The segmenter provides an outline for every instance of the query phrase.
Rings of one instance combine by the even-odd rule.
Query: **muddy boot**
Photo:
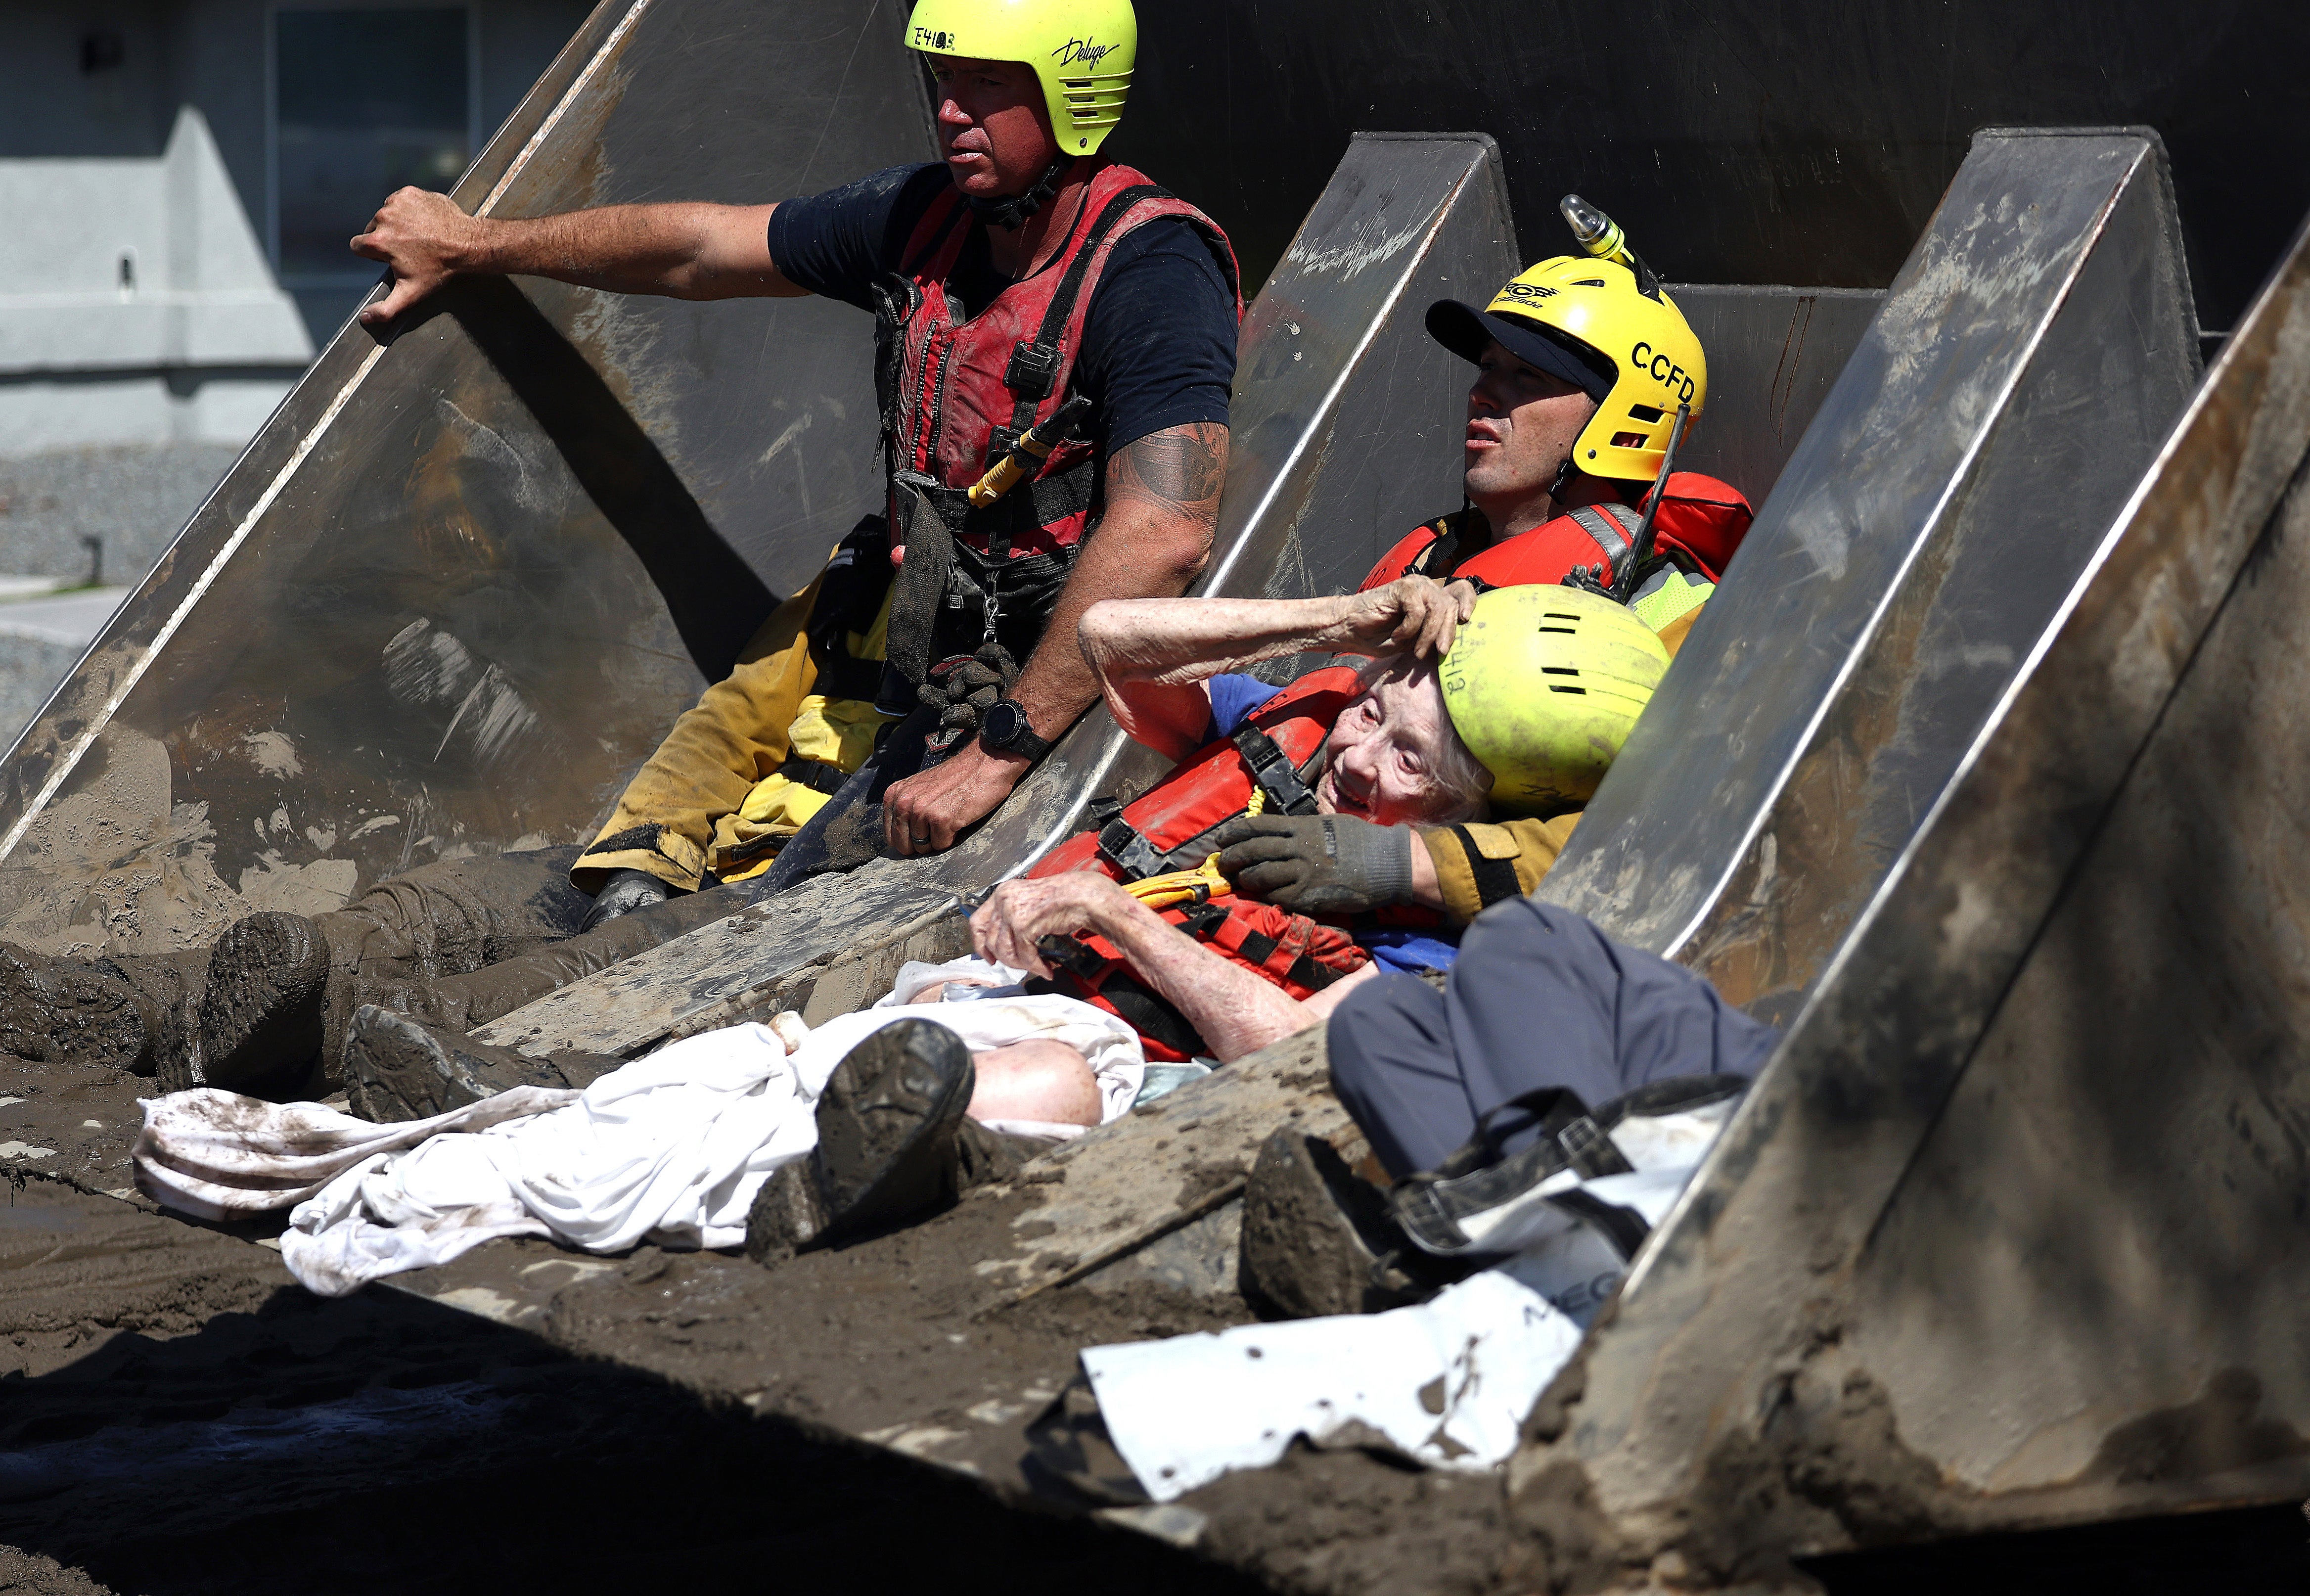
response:
[[[1433,1271],[1391,1220],[1385,1193],[1355,1174],[1329,1142],[1288,1129],[1276,1132],[1264,1143],[1246,1186],[1238,1285],[1249,1305],[1266,1320],[1373,1313],[1427,1299],[1449,1278],[1427,1279]],[[1410,1271],[1402,1262],[1408,1254],[1415,1261]]]
[[[31,1062],[97,1065],[146,1074],[154,1068],[150,1019],[134,987],[115,970],[68,959],[48,958],[7,944],[0,944],[0,1053]]]
[[[344,1044],[345,1088],[352,1114],[378,1123],[401,1123],[434,1116],[521,1085],[580,1089],[619,1066],[619,1060],[570,1051],[540,1057],[441,1032],[406,1015],[373,1005],[363,1005],[354,1012]]]
[[[163,955],[118,955],[96,961],[92,968],[122,980],[132,989],[146,1027],[148,1044],[144,1059],[135,1068],[137,1073],[157,1076],[161,1091],[178,1091],[200,1084],[193,1070],[199,1000],[204,984],[208,951],[205,948]]]
[[[269,911],[244,918],[227,928],[212,947],[198,1012],[196,1064],[202,1083],[239,1093],[277,1099],[292,1094],[310,1079],[322,1054],[324,999],[329,964],[327,945],[312,920],[292,914]]]
[[[957,1198],[977,1187],[1017,1179],[1029,1159],[1062,1143],[1049,1140],[1020,1136],[993,1130],[967,1116],[960,1122],[947,1152],[946,1187],[949,1196]]]
[[[885,1026],[855,1045],[830,1075],[817,1107],[818,1143],[811,1156],[782,1167],[766,1182],[749,1215],[747,1253],[759,1262],[773,1262],[808,1248],[832,1245],[926,1211],[948,1197],[955,1163],[952,1143],[976,1085],[968,1048],[956,1033],[942,1026],[911,1017]]]

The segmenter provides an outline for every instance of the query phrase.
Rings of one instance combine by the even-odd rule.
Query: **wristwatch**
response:
[[[1024,709],[1012,699],[1000,698],[983,714],[978,741],[982,748],[990,752],[1013,754],[1032,760],[1038,760],[1051,750],[1052,743],[1034,734]]]

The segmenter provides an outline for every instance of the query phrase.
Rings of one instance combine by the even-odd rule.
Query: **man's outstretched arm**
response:
[[[448,196],[406,186],[387,198],[365,232],[351,240],[355,253],[389,265],[395,282],[385,299],[360,313],[364,325],[386,323],[457,275],[526,274],[617,291],[696,299],[799,296],[808,291],[782,275],[769,253],[768,225],[776,205],[733,206],[695,203],[612,206],[531,219],[468,217]]]
[[[1042,638],[1012,691],[1037,736],[1055,740],[1099,695],[1099,686],[1075,640],[1082,612],[1102,599],[1176,596],[1202,571],[1211,553],[1228,456],[1228,428],[1220,422],[1204,422],[1164,429],[1136,440],[1108,458],[1104,477],[1106,514],[1096,533],[1086,542]],[[1023,757],[988,754],[973,740],[930,769],[891,785],[885,797],[886,843],[901,856],[943,851],[960,830],[996,809],[1030,766]]]

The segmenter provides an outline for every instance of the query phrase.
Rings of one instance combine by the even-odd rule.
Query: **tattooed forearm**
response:
[[[1105,486],[1109,515],[1132,504],[1214,525],[1226,472],[1229,432],[1223,424],[1205,422],[1168,429],[1138,439],[1112,455],[1106,465]]]

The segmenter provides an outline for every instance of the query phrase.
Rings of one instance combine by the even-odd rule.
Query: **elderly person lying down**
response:
[[[1452,959],[1440,917],[1414,910],[1361,916],[1290,914],[1260,898],[1288,885],[1303,906],[1322,903],[1303,854],[1276,858],[1246,816],[1271,811],[1369,821],[1336,833],[1342,846],[1397,836],[1394,827],[1466,823],[1497,802],[1513,813],[1572,810],[1591,794],[1667,664],[1651,631],[1611,600],[1564,588],[1513,588],[1484,595],[1409,577],[1368,594],[1307,601],[1152,600],[1102,603],[1085,614],[1081,640],[1118,722],[1137,740],[1180,761],[1164,781],[990,895],[970,923],[977,955],[923,984],[943,1002],[971,997],[970,985],[1075,996],[1130,1022],[1150,1059],[1235,1059],[1318,1022],[1385,964],[1442,968]],[[1060,1045],[1011,1051],[993,1077],[946,1028],[927,1019],[878,1030],[838,1066],[818,1106],[818,1152],[771,1178],[751,1216],[749,1249],[765,1257],[888,1224],[935,1193],[1005,1174],[1025,1149],[986,1130],[987,1120],[1087,1126],[1106,1117],[1091,1067]],[[1376,657],[1318,669],[1280,689],[1238,672],[1260,660],[1338,649]],[[1425,850],[1404,847],[1401,868],[1414,874]]]

